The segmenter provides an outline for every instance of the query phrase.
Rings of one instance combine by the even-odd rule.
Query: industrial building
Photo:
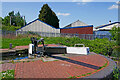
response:
[[[38,19],[35,20],[31,22],[19,29],[16,31],[24,31],[39,32],[54,33],[64,33],[79,34],[93,34],[93,25],[88,25],[84,23],[79,20],[77,20],[77,21],[72,23],[68,25],[63,28],[56,28],[50,25],[49,25],[42,21]]]
[[[63,28],[60,29],[60,33],[66,33],[79,34],[93,34],[93,25],[88,25],[79,20],[76,21],[68,25]]]
[[[120,27],[120,22],[113,22],[112,24],[110,20],[109,23],[110,24],[106,24],[98,26],[94,28],[94,32],[95,34],[104,35],[110,34],[109,31],[113,29],[111,28],[115,27],[113,26]]]
[[[27,31],[36,32],[40,32],[53,33],[60,33],[60,29],[58,29],[48,24],[47,24],[44,22],[38,19],[37,19],[33,21],[24,26],[17,30],[18,31]]]

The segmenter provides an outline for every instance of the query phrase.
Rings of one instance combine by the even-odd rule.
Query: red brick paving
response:
[[[5,63],[0,65],[2,65],[2,68],[0,68],[0,71],[4,71],[8,70],[15,69],[16,64],[10,63]]]
[[[10,63],[8,63],[2,64],[2,71],[4,71],[10,69],[15,69],[15,78],[67,78],[71,76],[79,76],[79,75],[88,73],[92,72],[97,69],[95,69],[90,67],[88,67],[84,65],[76,64],[79,63],[88,64],[99,67],[103,66],[106,62],[106,59],[103,57],[99,55],[89,55],[85,56],[79,56],[69,57],[71,61],[75,61],[75,63],[69,62],[70,61],[65,61],[61,60],[57,61],[43,62],[40,60],[32,62],[24,62],[24,63],[22,62],[14,64]],[[18,46],[14,47],[17,49],[20,48],[24,49],[29,47],[27,46]],[[45,46],[57,46],[59,45],[50,44],[48,45]],[[39,47],[41,46],[43,45],[39,45]],[[2,49],[5,50],[7,49]]]
[[[95,69],[96,71],[96,69],[81,65],[73,63],[66,61],[61,60],[57,61],[43,62],[40,60],[32,62],[24,62],[16,63],[15,74],[15,78],[67,78],[71,76],[78,76],[82,74],[87,74],[85,73],[93,72]],[[105,58],[101,56],[97,55],[89,55],[85,56],[82,56],[70,57],[71,60],[77,61],[88,64],[100,67],[104,65],[106,62]]]
[[[29,48],[28,44],[27,46],[16,46],[15,49],[28,49]],[[53,44],[49,44],[44,46],[49,46],[53,47],[53,46],[57,47],[58,45]],[[44,45],[38,45],[38,47],[42,47]]]

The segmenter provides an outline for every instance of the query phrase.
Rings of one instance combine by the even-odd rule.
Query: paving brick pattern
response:
[[[24,62],[16,63],[15,72],[15,78],[67,78],[71,76],[77,76],[83,74],[85,74],[91,72],[95,70],[101,66],[103,66],[106,62],[105,58],[101,56],[97,55],[90,55],[86,56],[82,56],[68,57],[71,59],[63,59],[63,60],[61,59],[58,61],[43,62],[40,60],[32,62]]]
[[[16,64],[10,63],[6,63],[4,64],[0,64],[2,67],[1,69],[0,67],[0,72],[3,71],[14,69],[15,69]]]

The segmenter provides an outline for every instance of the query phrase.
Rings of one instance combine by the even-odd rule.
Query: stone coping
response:
[[[89,76],[83,77],[84,78],[89,78],[87,79],[91,78],[96,79],[109,78],[109,77],[112,73],[114,68],[118,67],[117,66],[115,62],[116,61],[114,61],[111,59],[107,57],[100,54],[97,54],[101,56],[102,56],[108,60],[109,61],[109,65],[103,69],[98,72],[93,74]]]

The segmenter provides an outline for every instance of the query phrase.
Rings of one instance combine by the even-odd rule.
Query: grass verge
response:
[[[13,80],[14,78],[14,74],[15,70],[6,70],[8,71],[3,71],[0,73],[1,77],[0,79],[3,80]]]

